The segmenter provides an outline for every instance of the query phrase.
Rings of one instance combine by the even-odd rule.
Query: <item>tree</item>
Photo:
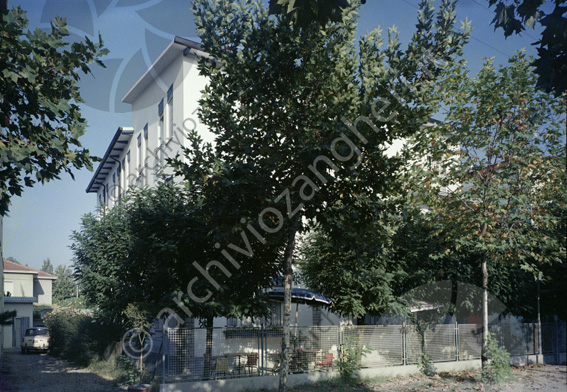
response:
[[[302,244],[298,264],[302,277],[308,287],[332,299],[330,308],[333,312],[354,317],[359,325],[363,325],[366,314],[403,313],[405,306],[400,300],[400,288],[407,290],[414,286],[408,286],[408,275],[414,270],[406,268],[411,264],[410,257],[398,257],[398,249],[404,245],[410,246],[408,242],[396,243],[397,236],[406,222],[400,213],[401,200],[390,200],[375,204],[375,210],[367,214],[348,215],[345,207],[344,217],[339,216],[324,227],[318,226]],[[411,237],[411,246],[414,253],[424,254],[417,245],[416,237]]]
[[[218,264],[215,243],[221,239],[214,235],[215,216],[209,208],[208,200],[200,197],[202,189],[197,187],[187,190],[172,184],[163,183],[154,188],[136,190],[109,211],[101,211],[98,216],[90,214],[83,217],[81,230],[72,234],[76,277],[89,304],[96,305],[98,316],[110,324],[125,329],[132,325],[136,328],[143,324],[141,317],[130,318],[133,314],[149,317],[144,322],[152,324],[156,318],[167,318],[167,324],[174,319],[180,326],[186,318],[193,317],[200,319],[202,325],[207,327],[206,361],[204,369],[207,378],[212,354],[212,325],[214,317],[258,317],[266,315],[269,309],[267,299],[261,296],[261,288],[268,286],[278,271],[277,262],[260,257],[244,265],[228,277],[221,268],[211,268]],[[245,252],[246,246],[238,232],[238,241],[229,235],[225,237],[242,247],[238,252]],[[171,310],[172,303],[178,304],[179,310]],[[208,282],[215,282],[216,288],[211,290]]]
[[[2,132],[0,136],[0,154],[2,158],[2,166],[0,172],[0,214],[4,215],[8,208],[10,197],[21,194],[24,186],[31,186],[38,181],[42,183],[59,178],[60,172],[68,172],[72,177],[72,169],[93,168],[88,149],[83,148],[79,140],[86,128],[86,120],[81,117],[79,103],[82,102],[77,84],[82,74],[90,72],[90,64],[94,62],[101,65],[100,57],[107,53],[100,38],[97,44],[85,37],[85,42],[65,43],[65,39],[71,34],[64,18],[57,18],[53,21],[51,31],[47,33],[40,30],[26,31],[28,23],[25,12],[18,8],[0,11],[3,15],[0,32],[3,38],[0,44],[0,62],[2,66],[2,75],[0,79],[0,104]]]
[[[27,31],[28,22],[25,12],[18,8],[8,10],[6,0],[1,0],[0,8],[0,113],[0,229],[3,215],[7,212],[11,197],[20,195],[24,186],[31,186],[38,181],[42,183],[58,178],[61,172],[72,174],[72,170],[84,167],[92,169],[92,163],[88,150],[82,147],[79,140],[85,129],[87,123],[81,116],[78,104],[82,101],[76,84],[81,74],[90,72],[89,65],[94,62],[102,65],[99,59],[106,53],[100,38],[97,44],[85,37],[85,42],[65,43],[65,39],[70,35],[65,19],[57,18],[53,21],[51,31],[47,33],[40,30]],[[0,282],[0,315],[3,311],[3,284]],[[2,354],[3,336],[0,328],[0,355]],[[3,267],[0,262],[0,277],[3,277]],[[2,258],[2,249],[0,245],[0,261]]]
[[[73,270],[65,265],[58,265],[55,270],[55,274],[57,277],[53,284],[53,297],[56,302],[60,302],[68,298],[74,297],[76,294],[76,286],[73,277]]]
[[[50,274],[53,274],[53,266],[51,263],[49,258],[45,259],[44,260],[41,269],[41,271],[43,271]]]
[[[286,390],[289,357],[292,269],[297,237],[314,223],[324,224],[341,212],[343,206],[360,205],[359,211],[365,211],[381,196],[389,193],[389,181],[402,161],[400,157],[390,158],[385,154],[385,144],[413,133],[427,121],[435,104],[435,81],[441,70],[440,62],[449,61],[459,52],[468,34],[468,27],[461,33],[453,31],[455,13],[453,5],[444,1],[437,16],[428,2],[422,2],[416,33],[406,51],[401,49],[396,30],[391,28],[387,49],[380,50],[382,39],[378,30],[366,34],[359,43],[359,51],[355,50],[355,26],[357,7],[343,9],[340,22],[296,24],[293,12],[269,14],[260,1],[197,1],[193,3],[196,26],[204,48],[211,57],[200,60],[200,71],[209,81],[200,104],[200,119],[216,137],[214,148],[196,148],[186,152],[189,163],[179,162],[180,171],[191,186],[202,184],[204,194],[234,196],[207,197],[211,204],[220,201],[213,210],[219,222],[215,229],[219,233],[253,233],[257,240],[247,262],[271,253],[263,251],[269,243],[281,250],[277,257],[284,274],[284,330],[280,379],[280,390]]]
[[[532,28],[539,23],[543,28],[540,39],[532,44],[538,46],[538,58],[532,63],[535,67],[535,72],[538,76],[537,86],[548,92],[551,92],[560,97],[567,89],[567,52],[566,48],[567,36],[567,6],[565,0],[555,0],[551,13],[544,10],[550,8],[550,2],[543,0],[525,0],[521,1],[499,0],[489,0],[489,6],[495,6],[495,19],[491,22],[495,25],[495,29],[502,28],[506,37],[525,31],[526,27]]]
[[[440,223],[438,233],[448,244],[436,258],[465,254],[477,259],[477,271],[482,278],[483,351],[482,362],[486,365],[486,347],[488,327],[488,287],[490,266],[512,265],[536,273],[543,265],[556,262],[564,264],[565,242],[557,233],[564,217],[554,211],[559,207],[564,209],[565,159],[565,130],[562,126],[565,110],[561,100],[536,89],[536,78],[528,58],[521,52],[510,59],[509,67],[495,68],[491,59],[487,59],[476,78],[471,78],[462,63],[450,72],[444,85],[448,109],[446,122],[437,127],[437,132],[429,132],[429,142],[421,140],[432,160],[415,166],[423,169],[421,183],[426,194],[422,202],[430,208],[433,219]]]
[[[15,258],[11,256],[6,258],[5,259],[21,265],[21,263]]]

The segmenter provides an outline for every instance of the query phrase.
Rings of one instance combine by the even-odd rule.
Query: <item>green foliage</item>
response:
[[[215,136],[215,146],[203,146],[193,137],[193,147],[186,151],[187,160],[177,162],[178,171],[192,187],[202,190],[221,247],[250,223],[268,226],[250,261],[263,260],[257,271],[265,271],[279,261],[279,272],[283,271],[286,293],[290,293],[297,236],[318,224],[339,233],[341,224],[353,217],[365,217],[370,220],[379,200],[397,190],[401,185],[392,180],[405,159],[386,155],[386,145],[395,139],[413,134],[428,120],[440,99],[435,82],[441,73],[441,64],[459,54],[468,37],[469,27],[460,32],[454,30],[455,15],[453,3],[444,0],[436,16],[430,2],[423,2],[416,32],[406,50],[401,50],[397,30],[390,29],[387,48],[381,48],[383,39],[379,30],[368,33],[356,42],[357,5],[342,10],[340,21],[323,24],[311,15],[300,21],[301,14],[292,10],[268,10],[261,1],[193,1],[195,21],[204,49],[211,57],[200,59],[199,72],[208,79],[200,105],[199,118]],[[290,300],[284,305],[284,325],[282,389],[287,372],[290,316]],[[316,160],[325,158],[333,164],[318,164],[316,176],[313,172]],[[354,147],[346,141],[348,135],[361,142]],[[387,102],[378,114],[375,104]],[[316,3],[295,1],[294,5]],[[280,1],[279,5],[288,5],[292,2]]]
[[[476,79],[469,76],[463,63],[448,72],[443,85],[446,91],[447,111],[446,121],[420,137],[420,146],[424,148],[423,155],[431,158],[414,164],[413,174],[418,172],[420,204],[429,206],[431,219],[437,227],[435,236],[442,239],[442,246],[430,257],[434,260],[462,260],[462,255],[476,261],[475,273],[482,282],[483,289],[488,290],[492,263],[493,272],[508,271],[518,267],[536,276],[546,264],[565,263],[565,236],[559,233],[564,225],[566,162],[564,143],[565,137],[565,107],[562,99],[536,89],[536,78],[530,65],[530,60],[521,52],[511,58],[507,67],[494,68],[492,59],[487,59]],[[483,312],[489,305],[482,301]]]
[[[494,383],[498,383],[507,380],[511,375],[511,367],[509,361],[510,355],[505,348],[500,346],[497,340],[492,333],[488,333],[487,350],[487,354],[490,360],[484,368],[482,372],[482,377],[483,381]]]
[[[527,27],[533,29],[536,23],[542,26],[541,38],[532,44],[538,46],[538,58],[533,63],[538,78],[537,85],[547,92],[551,92],[559,97],[567,90],[567,54],[565,50],[565,41],[567,37],[567,6],[565,0],[556,0],[552,6],[543,0],[525,0],[521,1],[499,0],[489,0],[490,7],[495,5],[495,17],[492,23],[497,28],[502,28],[506,37],[523,32]]]
[[[535,76],[525,55],[520,53],[510,59],[509,67],[494,68],[491,60],[487,60],[477,78],[470,78],[462,65],[453,70],[446,83],[448,108],[447,122],[431,133],[429,154],[438,161],[439,165],[421,165],[426,194],[425,201],[441,224],[439,234],[448,243],[447,254],[467,253],[487,256],[500,264],[511,262],[533,272],[539,265],[556,262],[564,263],[565,241],[558,233],[563,220],[560,211],[565,208],[565,159],[564,138],[565,108],[561,101],[535,89]]]
[[[17,315],[17,311],[13,310],[14,311],[5,311],[1,313],[0,314],[0,326],[6,326],[11,325],[13,324],[13,320]]]
[[[33,305],[33,316],[34,322],[37,321],[43,321],[43,319],[41,315],[42,312],[48,310],[53,310],[53,306],[49,305]]]
[[[174,184],[161,183],[155,188],[134,191],[109,211],[100,211],[99,216],[87,215],[83,217],[81,230],[73,234],[73,249],[76,259],[75,266],[76,276],[81,286],[81,291],[90,305],[96,306],[98,316],[105,320],[122,325],[125,330],[141,323],[151,323],[158,315],[165,317],[172,313],[158,314],[164,308],[173,309],[181,320],[191,315],[204,320],[219,316],[257,316],[265,314],[268,308],[266,300],[257,295],[262,287],[267,287],[277,270],[262,258],[245,264],[228,279],[219,268],[209,269],[210,276],[220,285],[217,291],[212,287],[195,265],[205,267],[213,260],[224,260],[223,256],[214,252],[216,239],[212,230],[211,216],[206,209],[207,205],[198,201],[200,189],[186,190]],[[190,299],[187,291],[190,281],[192,290],[199,298],[211,294],[207,301],[198,302]],[[238,232],[234,243],[245,248]],[[260,262],[265,262],[263,273],[258,273]],[[132,305],[136,305],[137,312],[132,312]]]
[[[359,370],[362,368],[361,359],[371,352],[371,350],[365,346],[361,344],[359,335],[346,336],[345,342],[341,346],[341,354],[338,363],[339,371],[343,379],[350,380],[354,378]]]
[[[53,294],[54,302],[59,303],[65,300],[76,296],[76,286],[73,277],[73,272],[71,268],[64,265],[58,265],[55,270],[55,274],[57,277],[53,284]]]
[[[8,257],[5,259],[21,265],[21,263],[15,258],[11,256],[9,257]]]
[[[423,353],[420,354],[420,355],[418,367],[421,373],[429,377],[434,375],[437,374],[437,370],[433,363],[431,356]]]
[[[58,308],[46,315],[44,321],[50,332],[50,349],[52,354],[61,357],[81,366],[87,366],[91,363],[101,359],[107,346],[113,342],[119,340],[120,334],[120,330],[115,327],[101,324],[101,322],[94,319],[91,312],[83,310],[78,310],[66,308]]]
[[[44,260],[41,269],[41,271],[43,271],[47,273],[52,274],[54,273],[53,269],[53,265],[51,263],[49,258],[45,259]]]
[[[269,9],[271,14],[290,14],[293,16],[294,24],[301,27],[308,27],[314,20],[323,26],[329,22],[338,22],[342,21],[342,16],[343,10],[349,7],[352,1],[344,0],[329,0],[322,2],[315,0],[269,0]]]
[[[140,383],[140,374],[138,369],[129,357],[123,354],[118,357],[117,363],[118,367],[122,370],[122,374],[119,379],[119,383],[126,385],[134,385]]]
[[[63,18],[56,18],[51,24],[51,31],[45,32],[39,29],[27,31],[28,21],[25,12],[18,7],[7,11],[2,10],[2,21],[0,27],[0,107],[2,132],[0,136],[0,214],[5,215],[12,195],[19,196],[25,186],[32,186],[37,182],[43,183],[59,178],[60,173],[65,172],[71,175],[74,169],[93,168],[88,149],[83,148],[79,140],[85,130],[86,122],[81,116],[78,104],[82,102],[76,82],[82,75],[90,72],[90,65],[94,62],[101,65],[100,57],[107,53],[100,38],[98,43],[85,38],[84,42],[68,43],[70,29]]]

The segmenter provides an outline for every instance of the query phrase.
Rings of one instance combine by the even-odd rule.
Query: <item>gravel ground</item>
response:
[[[496,385],[487,385],[477,381],[477,373],[472,371],[448,374],[432,377],[417,376],[381,380],[377,382],[369,381],[349,386],[327,385],[315,385],[292,388],[292,391],[318,392],[331,391],[340,392],[344,391],[411,392],[459,392],[463,391],[476,392],[567,392],[567,379],[566,366],[548,365],[531,365],[513,369],[513,379]],[[22,354],[18,351],[8,350],[0,365],[0,392],[26,392],[30,391],[55,392],[124,392],[125,389],[119,387],[114,383],[88,371],[71,365],[65,361],[46,354]]]
[[[513,373],[510,380],[494,385],[478,382],[478,372],[474,371],[445,374],[429,378],[422,376],[408,377],[367,385],[369,391],[407,392],[421,392],[425,391],[446,392],[476,391],[483,392],[567,392],[567,375],[565,366],[549,365],[530,365],[512,369]]]
[[[86,370],[71,365],[65,361],[53,357],[47,354],[22,354],[18,351],[12,350],[6,350],[0,364],[0,392],[29,392],[33,391],[52,392],[125,392],[113,382],[102,378]]]

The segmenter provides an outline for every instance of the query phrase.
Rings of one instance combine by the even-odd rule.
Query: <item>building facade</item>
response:
[[[97,204],[110,207],[120,202],[130,187],[152,186],[161,178],[166,178],[172,174],[166,167],[166,159],[182,156],[183,148],[188,146],[188,132],[197,131],[205,142],[213,142],[212,136],[200,123],[197,116],[198,102],[200,95],[206,84],[206,79],[199,74],[197,64],[199,57],[206,56],[199,44],[179,37],[175,38],[146,72],[127,93],[122,101],[132,105],[132,127],[120,127],[116,132],[86,191],[97,194]]]
[[[4,260],[4,303],[5,311],[16,311],[17,313],[12,325],[4,327],[4,348],[19,347],[23,335],[26,329],[33,326],[34,322],[33,315],[33,305],[52,305],[52,286],[57,277],[48,273],[24,266],[8,260]]]

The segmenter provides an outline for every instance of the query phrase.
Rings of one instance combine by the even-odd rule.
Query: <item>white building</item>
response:
[[[168,176],[165,159],[174,157],[179,153],[182,157],[182,147],[188,147],[187,133],[196,129],[205,142],[213,143],[214,137],[199,121],[197,115],[198,101],[207,82],[206,78],[199,75],[197,63],[200,56],[208,56],[198,43],[177,36],[173,41],[124,97],[122,101],[132,105],[132,126],[118,128],[86,191],[97,194],[97,204],[112,208],[124,195],[131,186],[153,186],[161,174]],[[325,325],[338,324],[339,318],[335,315],[326,311],[315,310],[302,304],[298,309],[298,325]],[[252,325],[252,321],[218,318],[214,320],[215,327],[228,326],[234,327]],[[281,324],[282,311],[280,303],[274,303],[274,324]]]
[[[200,124],[197,116],[198,100],[207,80],[199,74],[197,66],[198,57],[205,55],[198,43],[178,37],[176,37],[146,72],[129,91],[122,101],[132,105],[132,126],[118,128],[103,158],[86,190],[89,193],[96,193],[98,204],[110,207],[117,204],[130,186],[152,186],[163,173],[166,158],[173,158],[187,146],[187,133],[196,129],[206,142],[212,142],[212,135]]]
[[[52,286],[53,282],[57,277],[48,273],[24,266],[8,260],[3,260],[4,276],[4,303],[5,311],[14,311],[18,312],[11,325],[4,327],[4,348],[20,347],[21,339],[26,329],[34,325],[33,310],[34,305],[52,305]]]

